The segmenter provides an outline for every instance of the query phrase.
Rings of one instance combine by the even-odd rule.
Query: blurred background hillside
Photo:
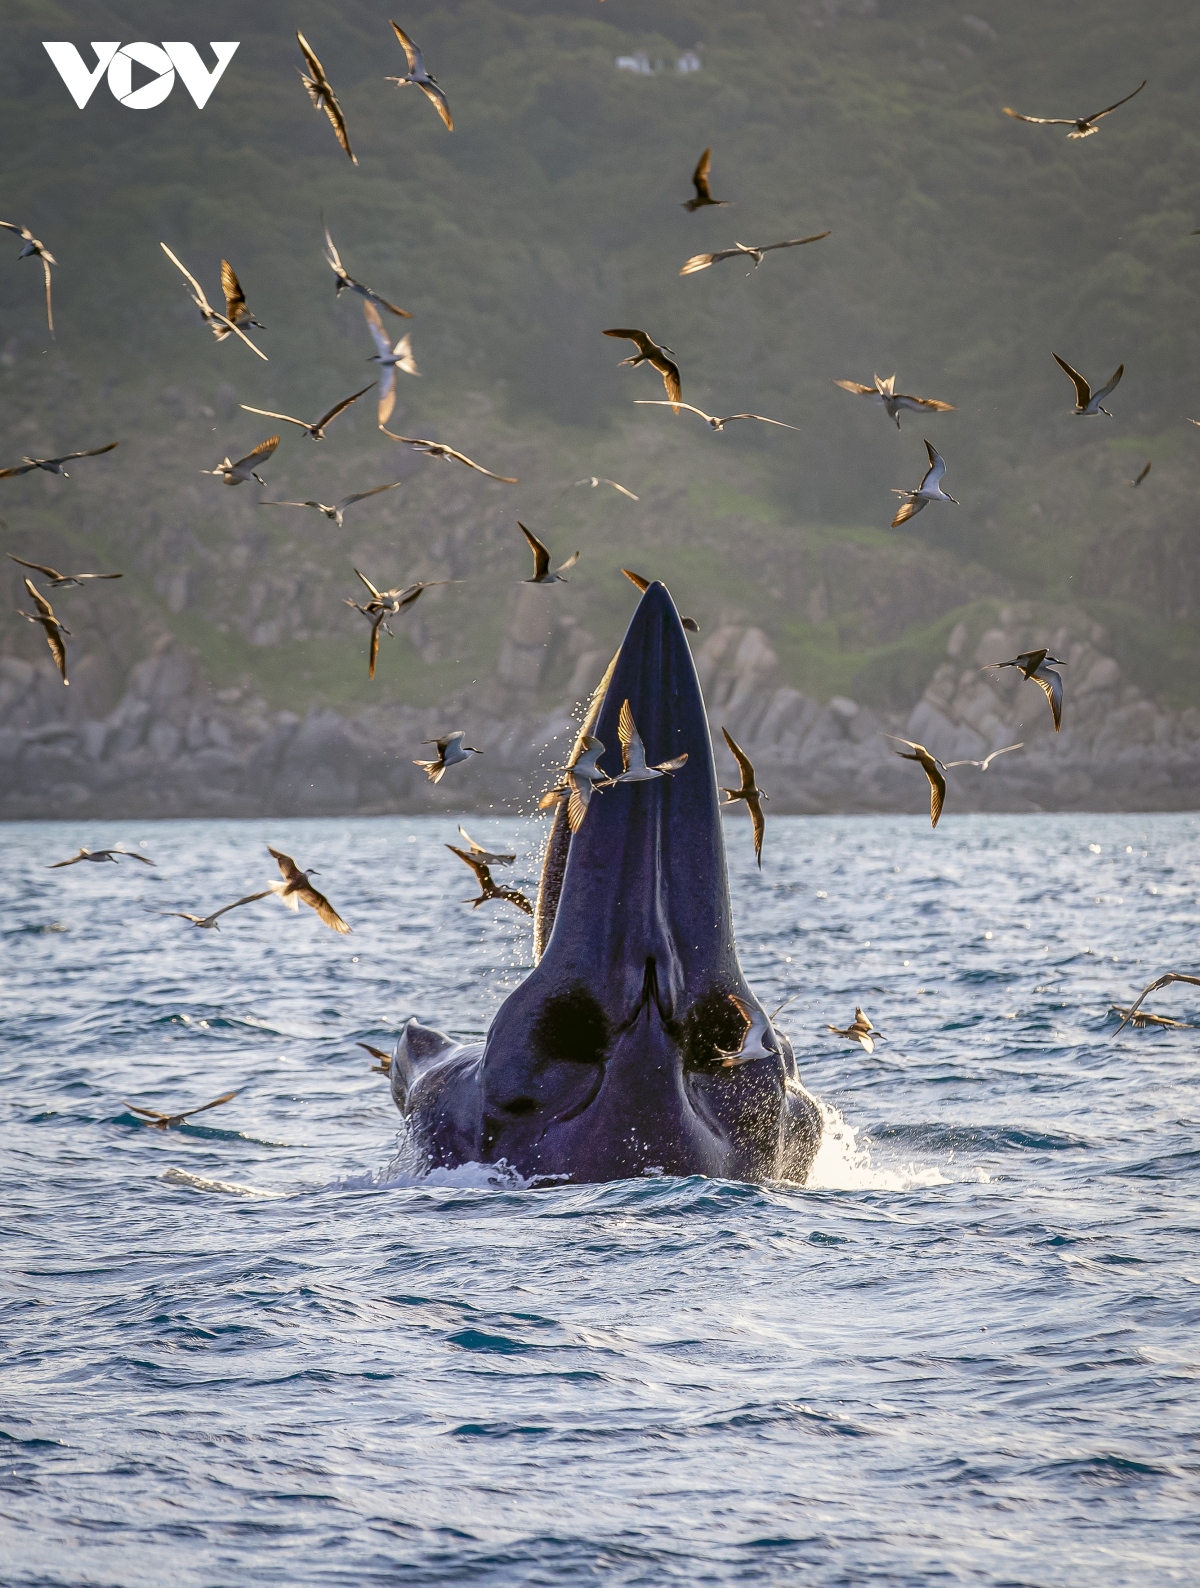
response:
[[[40,268],[0,235],[0,461],[121,441],[64,482],[39,474],[0,482],[0,547],[43,562],[125,570],[125,580],[60,598],[90,716],[112,710],[136,661],[173,645],[188,650],[213,690],[252,696],[264,712],[477,700],[497,715],[561,702],[582,657],[614,648],[632,607],[621,562],[664,580],[706,633],[751,625],[770,641],[779,685],[903,714],[920,700],[960,621],[978,631],[1006,602],[1046,602],[1091,625],[1129,683],[1166,708],[1200,705],[1200,555],[1194,503],[1200,460],[1193,324],[1200,276],[1200,139],[1194,127],[1200,34],[1186,0],[958,0],[408,0],[398,16],[448,94],[457,129],[449,135],[421,94],[383,81],[404,68],[381,3],[103,4],[8,0],[0,68],[0,217],[27,223],[55,254],[55,342],[45,332]],[[261,490],[200,475],[280,428],[237,403],[313,416],[375,375],[359,299],[335,290],[322,254],[322,214],[350,272],[408,310],[420,379],[401,376],[392,429],[447,441],[520,484],[506,487],[396,445],[376,431],[372,393],[316,444],[288,425]],[[241,40],[239,50],[203,112],[179,86],[157,110],[126,111],[101,84],[84,112],[73,104],[40,41],[168,38]],[[711,412],[758,411],[800,426],[798,433],[745,424],[714,436],[694,417],[632,404],[663,395],[656,375],[615,367],[629,347],[601,337],[607,325],[641,325],[676,350],[687,398]],[[218,301],[220,258],[234,263],[271,362],[205,331],[159,241],[169,243]],[[399,619],[369,684],[354,565],[383,587],[422,578],[460,578]],[[341,99],[360,164],[352,168],[299,85],[295,28],[309,37]],[[893,532],[891,488],[921,479],[926,434],[944,452],[957,507],[932,508]],[[831,384],[879,373],[957,410],[892,426],[882,412]],[[680,279],[682,260],[701,250],[829,230],[826,242]],[[1145,79],[1148,88],[1083,142],[1003,117],[1004,104],[1046,116],[1093,112]],[[1099,384],[1124,361],[1111,419],[1078,420],[1052,348]],[[583,552],[569,585],[529,591],[519,516],[560,556]],[[313,512],[257,506],[258,496],[335,499],[397,478],[401,489],[350,509],[342,531]],[[12,564],[0,613],[0,654],[42,662],[42,639],[12,612],[23,592]],[[709,144],[719,208],[686,213],[692,166]],[[570,483],[593,474],[618,479],[641,500]]]

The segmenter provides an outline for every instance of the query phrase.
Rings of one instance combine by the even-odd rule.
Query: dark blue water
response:
[[[441,846],[454,825],[434,818],[313,822],[28,824],[0,827],[4,1275],[0,1306],[0,1579],[5,1585],[514,1584],[1137,1584],[1197,1581],[1200,1534],[1200,1090],[1197,1031],[1114,1032],[1106,1009],[1166,968],[1200,970],[1200,819],[1191,816],[948,817],[935,834],[916,819],[773,820],[760,879],[744,822],[727,826],[741,957],[764,1002],[799,993],[782,1020],[829,1121],[812,1187],[664,1179],[532,1191],[478,1167],[421,1181],[406,1171],[397,1115],[359,1040],[385,1046],[410,1014],[460,1035],[477,1034],[529,966],[529,924],[509,909],[464,907],[473,879]],[[355,928],[346,939],[265,899],[204,934],[153,910],[210,910],[269,880],[268,839],[296,854]],[[141,1127],[122,1100],[174,1110],[238,1087],[236,1100],[166,1134]],[[43,869],[79,845],[138,844],[159,863]],[[872,1056],[823,1032],[860,1002],[889,1037]],[[472,835],[534,848],[533,825],[477,821]],[[1200,1021],[1200,992],[1176,987],[1151,1007]]]

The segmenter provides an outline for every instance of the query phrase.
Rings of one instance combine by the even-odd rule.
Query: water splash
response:
[[[822,1141],[806,1183],[808,1189],[835,1190],[880,1190],[901,1192],[952,1183],[938,1166],[913,1164],[878,1166],[872,1163],[871,1150],[865,1139],[860,1142],[862,1128],[851,1125],[834,1105],[816,1099],[822,1115]]]

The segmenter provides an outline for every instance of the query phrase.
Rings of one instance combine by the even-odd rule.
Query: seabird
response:
[[[489,865],[506,864],[515,863],[516,853],[499,853],[491,852],[475,842],[459,824],[458,832],[466,844],[473,858]]]
[[[55,335],[52,314],[51,287],[51,266],[57,266],[57,261],[26,226],[0,220],[0,227],[16,233],[22,238],[24,245],[17,258],[35,256],[39,258],[44,272],[45,295],[48,326],[52,339]]]
[[[36,588],[26,575],[24,583],[38,610],[33,615],[17,609],[19,615],[42,627],[50,650],[65,686],[68,686],[66,653],[62,637],[71,633],[56,617],[50,603]]]
[[[1194,1025],[1168,1017],[1154,1014],[1141,1010],[1136,1011],[1131,1008],[1115,1004],[1110,1004],[1110,1013],[1116,1013],[1122,1017],[1122,1026],[1127,1022],[1137,1029],[1145,1029],[1149,1027],[1172,1029],[1195,1029]]]
[[[722,417],[711,416],[693,405],[686,403],[674,403],[662,400],[650,400],[640,399],[635,401],[635,405],[662,406],[671,406],[677,414],[681,408],[694,413],[703,419],[714,432],[721,432],[726,424],[735,420],[744,419],[756,420],[780,427],[798,430],[798,427],[753,413],[740,413]]]
[[[893,528],[902,524],[921,511],[930,501],[944,501],[959,505],[954,498],[942,490],[941,483],[946,471],[946,464],[932,444],[925,440],[930,465],[916,490],[893,489],[893,493],[905,498],[890,524]]]
[[[157,1129],[165,1129],[182,1124],[196,1114],[225,1104],[238,1095],[238,1090],[233,1090],[212,1101],[193,1109],[174,1114],[165,1114],[158,1111],[123,1101],[124,1106],[134,1113],[142,1117],[139,1122]]]
[[[421,51],[409,38],[396,22],[392,20],[391,25],[407,59],[409,70],[405,77],[388,76],[384,79],[399,86],[416,85],[423,91],[434,106],[447,129],[453,131],[453,121],[446,97],[436,80],[425,68]]]
[[[226,913],[241,906],[269,896],[272,890],[268,889],[246,896],[203,917],[186,912],[170,912],[158,911],[159,915],[185,919],[197,928],[219,930],[218,918]]]
[[[369,302],[399,317],[412,318],[411,313],[395,305],[349,275],[341,262],[339,253],[326,226],[325,228],[326,258],[336,277],[335,298],[348,289],[357,293]]]
[[[438,759],[425,761],[415,759],[413,763],[425,771],[431,783],[439,783],[447,767],[469,760],[472,755],[484,753],[480,750],[464,745],[465,731],[459,730],[432,741],[423,741],[423,743],[436,745],[438,752]]]
[[[557,582],[567,582],[563,575],[578,562],[580,555],[578,550],[554,571],[550,571],[550,555],[546,546],[518,520],[518,525],[533,552],[534,562],[534,572],[532,577],[521,581],[525,583],[546,584]]]
[[[268,851],[277,861],[284,880],[269,883],[269,891],[275,893],[290,910],[297,911],[301,902],[313,909],[324,924],[339,934],[347,934],[352,930],[325,897],[310,884],[309,877],[315,873],[312,867],[302,872],[291,857],[268,845]]]
[[[77,854],[64,861],[55,863],[46,869],[58,869],[84,861],[117,863],[118,856],[136,859],[145,864],[153,866],[157,864],[147,857],[137,853],[119,848],[91,851],[82,847]]]
[[[371,1071],[389,1076],[392,1061],[390,1055],[368,1043],[360,1042],[356,1044],[366,1050],[377,1062],[371,1066]]]
[[[622,568],[621,571],[643,594],[649,586],[650,581],[642,576],[627,568]],[[699,633],[699,624],[694,617],[682,616],[680,620],[683,627],[690,632]]]
[[[160,247],[192,287],[192,299],[199,310],[202,318],[218,342],[223,341],[231,334],[235,335],[263,360],[268,361],[267,357],[249,338],[233,318],[216,310],[210,305],[200,284],[165,243],[160,243]],[[222,261],[222,274],[223,286],[225,281],[224,271],[229,267]]]
[[[325,428],[340,414],[374,386],[375,381],[338,403],[318,419],[310,422],[301,420],[285,414],[262,410],[243,404],[238,405],[246,411],[290,423],[300,428],[313,439],[319,441],[324,439]]]
[[[580,739],[579,754],[564,773],[565,781],[543,795],[538,808],[545,809],[564,798],[568,799],[568,825],[572,833],[577,832],[587,812],[593,791],[610,785],[608,775],[597,766],[598,759],[605,751],[605,745],[595,736],[586,734]]]
[[[382,607],[389,617],[393,617],[417,600],[423,590],[430,590],[437,584],[462,584],[462,579],[418,579],[416,583],[393,590],[377,590],[364,573],[355,572],[371,594],[365,608],[360,607],[358,611],[376,612]]]
[[[1200,976],[1181,973],[1166,973],[1149,984],[1131,1007],[1114,1036],[1135,1017],[1144,999],[1152,993],[1170,984],[1177,983],[1200,986]]]
[[[1134,487],[1140,486],[1151,470],[1152,464],[1152,460],[1147,462],[1136,478],[1129,481],[1129,484]]]
[[[850,380],[835,380],[834,384],[849,392],[865,396],[870,400],[883,406],[900,429],[900,411],[905,410],[935,412],[954,411],[954,405],[932,399],[925,399],[906,394],[896,394],[894,390],[895,374],[883,381],[876,373],[873,387]]]
[[[759,869],[761,870],[761,855],[765,824],[760,800],[769,797],[756,785],[755,770],[749,758],[737,744],[726,729],[722,726],[722,732],[728,747],[739,768],[741,781],[737,789],[721,788],[721,792],[727,797],[721,803],[728,804],[744,799],[752,819],[754,848]]]
[[[271,505],[312,508],[318,510],[339,528],[343,528],[343,514],[348,507],[356,502],[398,487],[402,482],[396,481],[367,491],[351,494],[334,504],[325,504],[315,500],[291,501],[260,499],[258,505]]]
[[[967,765],[975,767],[985,772],[993,760],[1002,755],[1011,751],[1017,750],[1023,747],[1023,741],[994,751],[982,760],[964,759],[945,764],[946,769]]]
[[[858,1042],[868,1054],[873,1053],[875,1040],[883,1040],[885,1035],[874,1027],[870,1019],[861,1008],[856,1006],[854,1021],[846,1028],[838,1028],[831,1025],[825,1026],[828,1031],[846,1040]]]
[[[1051,354],[1060,367],[1069,377],[1073,383],[1076,391],[1076,401],[1075,414],[1081,416],[1093,416],[1100,412],[1111,418],[1109,411],[1101,406],[1103,399],[1108,396],[1121,380],[1123,373],[1123,362],[1117,369],[1106,385],[1093,394],[1086,379],[1055,353]]]
[[[65,575],[46,565],[40,565],[19,557],[9,551],[8,557],[19,564],[39,572],[46,576],[52,588],[62,588],[72,586],[82,586],[86,580],[109,580],[123,577],[122,573],[101,574],[89,573]]]
[[[704,149],[691,178],[695,191],[695,196],[689,200],[682,203],[683,207],[691,213],[704,206],[725,207],[729,201],[720,201],[713,198],[710,191],[709,178],[711,163],[711,147]]]
[[[1060,730],[1063,692],[1062,677],[1047,664],[1052,663],[1056,666],[1068,665],[1061,660],[1051,656],[1045,647],[1026,653],[1022,653],[1012,660],[989,664],[980,669],[1015,667],[1021,671],[1025,679],[1036,683],[1044,692],[1051,708],[1056,733]]]
[[[621,783],[644,781],[672,774],[683,766],[689,758],[686,752],[662,763],[648,765],[643,742],[636,728],[629,701],[623,701],[618,720],[618,736],[621,744],[624,770],[621,774],[606,780],[602,786],[610,786]]]
[[[378,423],[381,429],[390,417],[395,403],[396,369],[413,376],[419,376],[420,372],[416,365],[411,346],[411,333],[406,333],[393,347],[384,331],[378,311],[368,300],[363,306],[366,323],[378,350],[367,361],[376,361],[382,366],[378,400]]]
[[[244,292],[233,268],[227,260],[221,259],[221,285],[226,304],[226,317],[232,326],[252,325],[260,329],[267,329],[249,310]],[[218,340],[224,339],[224,335],[217,331]]]
[[[381,432],[395,441],[409,445],[424,455],[448,461],[456,461],[501,483],[519,483],[518,477],[509,477],[499,476],[474,462],[465,455],[449,446],[420,438],[408,438],[390,431],[380,425]]]
[[[481,889],[480,895],[475,899],[461,901],[472,903],[473,909],[490,900],[509,902],[528,915],[534,914],[532,904],[521,892],[496,884],[486,863],[454,845],[446,844],[448,848],[473,870]]]
[[[246,456],[232,463],[227,455],[213,470],[199,471],[203,474],[222,477],[227,486],[236,486],[252,478],[262,485],[267,484],[256,471],[255,465],[265,462],[273,453],[279,444],[280,437],[276,435],[260,443]]]
[[[943,763],[922,745],[887,733],[885,737],[907,745],[913,753],[893,752],[902,758],[919,762],[925,772],[930,784],[930,805],[931,827],[936,828],[942,812],[946,791]]]
[[[803,245],[826,238],[832,232],[828,231],[799,239],[787,240],[768,245],[744,245],[738,242],[730,249],[696,255],[686,260],[678,273],[682,276],[697,273],[727,258],[746,257],[753,259],[754,267],[758,268],[767,252]]]
[[[109,452],[118,446],[119,442],[114,442],[102,447],[44,459],[25,456],[21,465],[13,466],[0,470],[0,478],[13,477],[25,474],[36,468],[52,474],[69,477],[68,472],[62,465],[76,459],[102,455]]]
[[[1144,80],[1133,92],[1102,111],[1080,118],[1043,118],[1024,115],[1009,107],[1003,107],[1004,114],[1012,118],[1025,122],[1042,125],[1066,125],[1075,129],[1067,135],[1069,139],[1078,139],[1085,138],[1098,131],[1097,122],[1131,99],[1145,87],[1148,80]]]
[[[731,1068],[755,1059],[780,1057],[775,1050],[766,1046],[765,1039],[772,1029],[770,1020],[765,1012],[760,1009],[756,1010],[735,994],[728,994],[730,999],[747,1023],[741,1046],[736,1051],[728,1052],[718,1049],[716,1054],[724,1068]]]
[[[602,484],[608,484],[625,496],[635,501],[641,500],[637,495],[616,481],[603,477],[590,476],[573,482],[571,486],[564,489],[570,489],[582,485],[587,485],[595,489]],[[565,491],[558,494],[566,494]]]
[[[345,119],[339,103],[326,76],[322,64],[302,34],[297,31],[296,36],[309,69],[308,74],[300,70],[301,78],[313,107],[324,110],[333,128],[340,146],[354,164],[359,164],[352,150]]]
[[[638,349],[636,354],[620,361],[618,367],[631,366],[648,363],[660,374],[668,397],[675,406],[681,402],[681,381],[679,369],[673,358],[673,351],[665,344],[657,344],[643,330],[614,328],[605,330],[602,334],[616,338],[631,340]]]

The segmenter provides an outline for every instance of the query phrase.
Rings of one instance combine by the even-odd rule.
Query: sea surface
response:
[[[0,826],[0,1254],[0,1583],[154,1588],[407,1584],[1196,1584],[1200,1572],[1200,1032],[1116,1030],[1108,1011],[1166,968],[1200,972],[1200,818],[1193,816],[948,816],[935,833],[919,818],[769,819],[761,877],[743,818],[726,823],[739,951],[765,1004],[796,994],[781,1021],[826,1115],[826,1139],[808,1187],[665,1178],[539,1189],[480,1165],[420,1178],[410,1171],[398,1115],[360,1042],[388,1048],[408,1016],[475,1037],[530,967],[530,926],[509,907],[467,908],[473,878],[445,848],[455,824],[438,818],[254,822],[23,823]],[[344,939],[268,897],[203,932],[158,911],[209,911],[271,880],[267,840],[296,855],[355,929]],[[517,878],[533,888],[542,829],[532,822],[467,820],[474,838],[518,849]],[[168,1132],[145,1128],[126,1104],[176,1111],[236,1088],[236,1099]],[[872,1055],[827,1033],[859,1003],[888,1036]],[[158,862],[46,868],[77,849],[117,842]],[[1200,1022],[1200,989],[1174,986],[1149,1007]]]

